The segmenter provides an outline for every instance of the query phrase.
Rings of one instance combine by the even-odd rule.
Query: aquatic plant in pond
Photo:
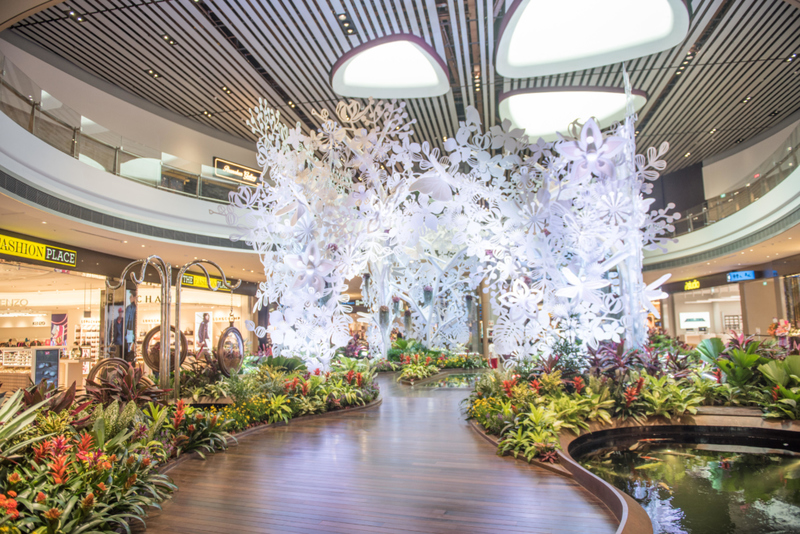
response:
[[[603,449],[581,459],[582,465],[600,477],[632,496],[647,512],[653,524],[654,534],[786,534],[800,531],[800,455],[752,447],[705,445],[684,445],[655,440],[638,442],[631,447]]]

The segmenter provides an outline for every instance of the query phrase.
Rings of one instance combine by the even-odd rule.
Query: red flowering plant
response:
[[[227,431],[230,423],[218,414],[206,414],[201,410],[186,405],[183,400],[179,400],[175,405],[170,408],[172,414],[166,426],[170,433],[176,456],[188,452],[197,452],[201,457],[205,457],[204,453],[212,453],[218,450],[226,449],[228,445],[228,438],[233,439]]]
[[[53,436],[35,446],[25,462],[18,462],[10,473],[0,480],[0,526],[10,524],[24,532],[35,532],[39,534],[56,534],[76,531],[79,527],[93,531],[109,531],[121,526],[127,530],[129,521],[144,516],[147,507],[156,506],[175,489],[166,476],[158,474],[153,457],[159,444],[154,443],[147,447],[134,445],[129,448],[116,447],[113,454],[102,445],[98,446],[92,433]]]
[[[630,417],[640,422],[646,421],[646,412],[649,406],[642,397],[642,394],[645,383],[645,377],[639,377],[637,380],[621,387],[621,398],[616,401],[616,415],[624,420]]]

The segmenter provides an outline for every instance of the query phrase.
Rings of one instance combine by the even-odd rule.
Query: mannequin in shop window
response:
[[[198,328],[198,333],[197,337],[198,343],[198,353],[203,350],[209,348],[211,343],[209,332],[209,327],[210,317],[208,313],[203,313],[203,319]]]
[[[124,349],[123,358],[131,362],[135,360],[135,352],[136,318],[137,313],[136,304],[136,295],[131,293],[130,297],[129,304],[126,308],[125,313],[125,341],[123,345]]]
[[[109,338],[111,341],[111,345],[115,348],[114,353],[115,357],[119,358],[123,357],[123,349],[125,334],[125,324],[124,309],[121,307],[118,308],[118,317],[113,321]]]

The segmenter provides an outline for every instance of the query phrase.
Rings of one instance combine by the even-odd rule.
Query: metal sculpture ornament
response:
[[[455,242],[466,246],[469,254],[479,258],[481,267],[472,276],[486,281],[498,315],[493,334],[496,352],[510,357],[506,362],[513,366],[514,360],[545,356],[564,340],[584,350],[606,340],[625,341],[628,347],[640,347],[646,342],[646,312],[657,313],[650,300],[663,297],[660,287],[669,275],[645,286],[642,276],[643,248],[659,246],[679,214],[667,214],[674,206],[650,212],[653,199],[644,197],[666,165],[662,158],[669,144],[647,150],[647,156],[635,155],[635,114],[630,103],[626,120],[603,133],[594,120],[572,125],[571,135],[554,143],[530,142],[521,130],[513,129],[508,121],[483,133],[478,113],[470,107],[457,133],[444,144],[451,163],[459,166],[459,172],[443,173],[432,187],[421,188],[435,199],[448,202],[439,222],[455,230]]]

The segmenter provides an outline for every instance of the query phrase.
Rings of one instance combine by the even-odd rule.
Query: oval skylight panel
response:
[[[533,143],[540,137],[548,141],[557,140],[557,132],[566,132],[569,124],[578,118],[582,123],[594,116],[601,127],[606,127],[625,117],[626,97],[623,89],[613,88],[593,88],[567,87],[555,89],[526,89],[515,91],[501,95],[498,112],[502,120],[509,119],[515,127],[522,128]],[[633,93],[635,110],[639,110],[647,101],[646,93],[634,89]]]
[[[447,93],[450,89],[445,64],[435,51],[423,40],[413,35],[393,35],[368,42],[353,49],[339,59],[332,69],[331,76],[331,84],[334,91],[341,96],[368,98],[419,98],[439,96]]]
[[[666,50],[680,43],[687,34],[689,26],[689,12],[683,0],[515,0],[505,17],[501,28],[496,60],[497,72],[503,76],[513,78],[525,78],[580,70],[625,61]]]

